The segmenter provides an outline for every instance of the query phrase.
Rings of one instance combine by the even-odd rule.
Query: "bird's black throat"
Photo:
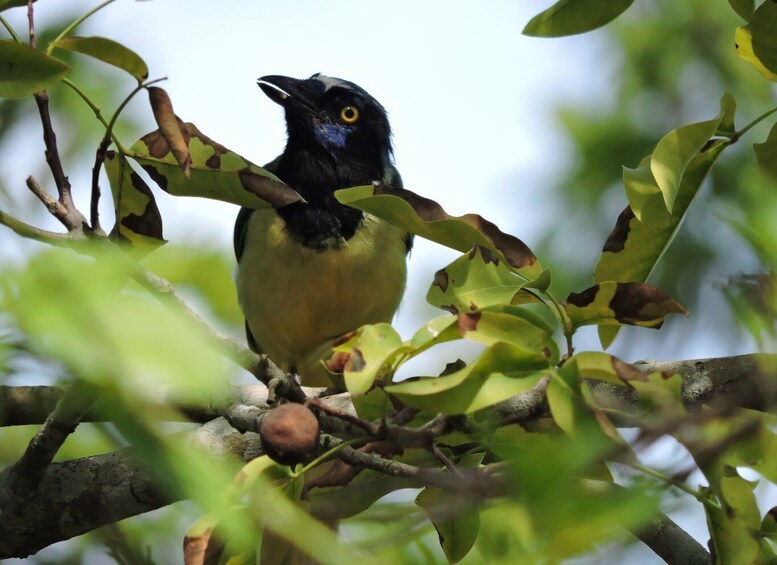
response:
[[[306,200],[277,209],[290,235],[306,247],[321,250],[337,248],[354,236],[363,220],[363,211],[340,204],[334,197],[334,192],[339,189],[368,184],[375,180],[380,180],[383,175],[383,165],[379,162],[372,164],[324,151],[287,147],[278,164],[277,174],[280,179],[298,192]]]

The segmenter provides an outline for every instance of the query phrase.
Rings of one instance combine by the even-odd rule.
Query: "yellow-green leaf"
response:
[[[154,182],[167,192],[176,196],[194,196],[219,200],[251,208],[281,207],[302,200],[299,195],[270,172],[254,164],[204,135],[192,123],[184,123],[183,127],[188,138],[188,149],[191,156],[190,179],[185,175],[172,153],[164,136],[158,130],[148,134],[133,145],[129,156],[140,164]]]
[[[448,215],[438,203],[407,190],[377,184],[340,190],[335,193],[335,197],[342,203],[354,207],[386,220],[390,223],[425,238],[462,252],[468,252],[476,245],[487,248],[508,264],[518,274],[529,280],[534,280],[542,274],[542,268],[531,250],[518,238],[500,231],[496,225],[476,214],[468,214],[458,217]]]
[[[650,167],[657,184],[661,190],[668,211],[673,214],[675,201],[680,188],[683,176],[690,163],[716,131],[721,120],[722,115],[714,119],[680,127],[670,132],[663,137],[656,146],[651,157]]]
[[[113,237],[136,248],[136,255],[145,254],[164,244],[162,220],[152,192],[145,182],[132,168],[126,158],[110,150],[106,156],[104,164],[113,195],[116,223],[111,233]]]
[[[756,68],[768,80],[777,81],[777,36],[774,32],[777,27],[777,4],[771,0],[762,3],[755,11],[746,26],[737,28],[735,34],[735,42],[738,55]]]
[[[531,352],[538,352],[548,358],[551,364],[555,364],[559,358],[558,346],[553,339],[553,328],[542,318],[524,308],[508,305],[495,305],[473,312],[467,312],[458,314],[458,328],[464,338],[488,345],[504,342]]]
[[[121,44],[103,37],[85,37],[71,36],[60,39],[53,44],[58,48],[81,53],[95,58],[125,71],[141,82],[148,77],[148,68],[145,62],[138,54]]]
[[[434,281],[427,294],[427,302],[451,313],[468,312],[491,305],[529,302],[537,299],[523,290],[528,281],[517,276],[505,263],[501,258],[485,247],[475,246],[470,252],[462,256],[435,274]]]
[[[0,40],[0,98],[21,98],[46,89],[57,83],[69,73],[70,67],[65,63],[28,46],[14,41]]]
[[[498,342],[484,351],[475,362],[446,376],[411,379],[385,387],[386,392],[396,396],[406,404],[447,414],[467,414],[492,405],[532,388],[549,372],[549,360],[544,354],[531,352],[504,342]]]
[[[567,299],[566,310],[574,327],[591,324],[608,325],[619,325],[623,324],[659,328],[668,314],[677,313],[686,313],[685,309],[657,287],[641,283],[621,283],[613,281],[606,281],[578,293],[571,293]]]
[[[335,350],[349,353],[350,355],[345,367],[344,376],[346,388],[354,398],[364,394],[370,389],[377,378],[383,374],[382,372],[388,360],[392,358],[400,349],[405,349],[400,336],[389,323],[385,323],[362,326],[347,342],[336,347]]]
[[[596,0],[559,0],[552,6],[530,20],[523,30],[523,34],[532,36],[551,37],[566,36],[586,32],[603,26],[616,18],[630,6],[634,0],[610,0],[603,2]]]

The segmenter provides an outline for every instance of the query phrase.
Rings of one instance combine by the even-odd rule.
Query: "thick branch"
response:
[[[19,492],[12,489],[8,480],[8,468],[0,474],[0,558],[25,557],[49,545],[87,532],[99,527],[167,505],[180,499],[175,478],[157,475],[152,468],[143,467],[133,456],[132,449],[54,464],[47,468],[33,496],[27,491]],[[234,455],[246,461],[260,455],[258,435],[249,433],[241,434],[232,428],[221,418],[199,428],[191,437],[192,443],[216,459]]]

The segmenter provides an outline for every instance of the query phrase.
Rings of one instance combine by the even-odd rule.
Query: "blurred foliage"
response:
[[[603,242],[625,203],[621,166],[636,167],[665,133],[683,124],[714,116],[722,91],[730,91],[737,100],[738,122],[747,123],[773,104],[773,87],[751,67],[742,63],[732,48],[734,28],[743,22],[725,2],[690,0],[683,2],[638,2],[605,29],[608,65],[612,65],[608,95],[594,105],[560,107],[558,116],[574,146],[576,155],[570,170],[560,174],[563,180],[554,187],[554,204],[566,219],[562,230],[552,226],[536,250],[539,256],[553,258],[554,272],[554,288],[561,296],[573,289],[587,286],[591,276],[590,263],[580,261],[580,250],[569,243],[573,235],[576,241]],[[763,124],[724,154],[711,172],[688,220],[649,280],[694,312],[698,310],[699,289],[747,267],[739,257],[747,257],[746,243],[732,239],[728,231],[721,228],[721,216],[730,217],[733,209],[745,216],[768,213],[761,198],[741,198],[756,189],[758,172],[749,145],[765,139],[768,124]],[[773,185],[762,190],[775,190]]]
[[[685,312],[679,301],[692,306],[709,275],[740,268],[715,221],[697,220],[714,213],[732,225],[763,266],[765,272],[736,278],[727,290],[745,325],[764,341],[774,337],[775,198],[772,157],[777,153],[775,134],[753,154],[736,145],[713,171],[706,188],[714,203],[697,198],[697,219],[684,229],[651,280],[666,290],[645,283],[720,151],[740,140],[732,115],[756,117],[772,104],[770,87],[731,48],[732,31],[751,10],[748,2],[618,3],[592,11],[593,0],[561,0],[530,22],[526,32],[554,35],[584,31],[614,20],[609,43],[622,58],[608,108],[563,108],[558,114],[578,149],[576,165],[559,188],[560,218],[570,219],[545,240],[543,257],[562,267],[554,280],[524,243],[479,216],[450,217],[437,202],[379,185],[352,188],[336,193],[340,200],[465,254],[435,273],[427,299],[448,314],[430,321],[405,342],[388,323],[362,327],[337,346],[346,355],[342,379],[365,429],[384,423],[402,408],[413,408],[405,434],[427,431],[445,414],[446,430],[423,445],[392,446],[395,463],[420,469],[413,477],[367,470],[340,484],[302,487],[334,451],[314,454],[309,463],[288,467],[263,456],[244,464],[233,460],[215,461],[159,416],[158,393],[165,390],[174,401],[211,407],[228,396],[231,373],[223,343],[160,291],[151,291],[133,256],[94,233],[99,243],[38,253],[23,264],[0,267],[0,306],[4,323],[3,383],[19,377],[19,368],[46,367],[57,383],[85,382],[98,390],[112,417],[111,423],[81,427],[60,452],[62,458],[80,457],[132,445],[137,458],[173,481],[178,494],[196,503],[182,512],[192,525],[183,541],[210,546],[222,561],[281,563],[290,551],[302,550],[325,563],[463,562],[556,562],[624,538],[622,528],[636,530],[655,518],[666,486],[680,488],[704,507],[715,552],[725,562],[774,562],[775,519],[758,510],[752,484],[739,474],[740,466],[755,470],[773,483],[777,440],[773,416],[744,410],[688,414],[681,404],[681,378],[667,373],[645,374],[608,353],[574,351],[575,331],[582,325],[660,327],[668,314]],[[72,68],[68,77],[85,95],[57,83],[51,88],[63,158],[75,162],[93,151],[106,132],[82,98],[108,116],[128,92],[146,87],[159,129],[126,150],[118,140],[134,127],[123,115],[114,134],[113,207],[122,226],[111,235],[125,243],[162,245],[161,218],[151,190],[133,171],[130,160],[147,165],[152,180],[168,193],[260,206],[287,204],[299,198],[273,176],[178,120],[164,90],[147,88],[145,62],[127,48],[102,39],[63,39],[55,55]],[[168,245],[145,257],[143,266],[171,280],[225,328],[240,324],[228,260],[222,252]],[[640,394],[638,418],[648,435],[672,435],[689,451],[709,485],[698,489],[674,477],[675,469],[647,469],[614,427],[620,411],[598,403],[593,380],[626,387]],[[70,545],[58,562],[87,560],[94,543],[104,544],[118,562],[149,562],[156,557],[154,530],[176,537],[177,509],[96,532]],[[612,202],[620,199],[623,172],[618,163],[628,167],[626,189],[634,216],[606,251],[624,262],[598,270],[595,286],[573,258],[569,238],[603,241],[614,220]],[[443,374],[393,382],[396,371],[405,363],[447,341],[466,340],[486,346],[472,361],[451,363]],[[489,408],[545,382],[548,416],[530,426],[494,420]],[[61,81],[61,66],[15,46],[2,55],[23,62],[52,84]],[[424,476],[439,476],[447,467],[450,476],[475,471],[478,481],[446,490],[432,482],[408,497],[403,491]],[[15,461],[34,429],[1,430],[0,460]],[[771,64],[762,49],[764,3],[754,14],[750,64]],[[4,100],[0,109],[4,135],[15,135],[27,112]],[[614,461],[631,470],[629,488],[615,485],[609,466]],[[621,243],[635,240],[643,250],[650,238],[661,249],[645,258]],[[38,86],[11,74],[10,96]],[[313,517],[343,520],[344,539]],[[763,141],[766,124],[747,136]],[[116,79],[106,62],[127,73]],[[84,65],[83,54],[101,61]],[[348,438],[353,445],[377,442]]]

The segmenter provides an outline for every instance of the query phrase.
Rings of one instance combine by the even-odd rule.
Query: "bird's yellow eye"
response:
[[[359,112],[357,108],[353,106],[345,106],[341,111],[340,116],[343,121],[348,124],[353,124],[358,120],[359,116]]]

